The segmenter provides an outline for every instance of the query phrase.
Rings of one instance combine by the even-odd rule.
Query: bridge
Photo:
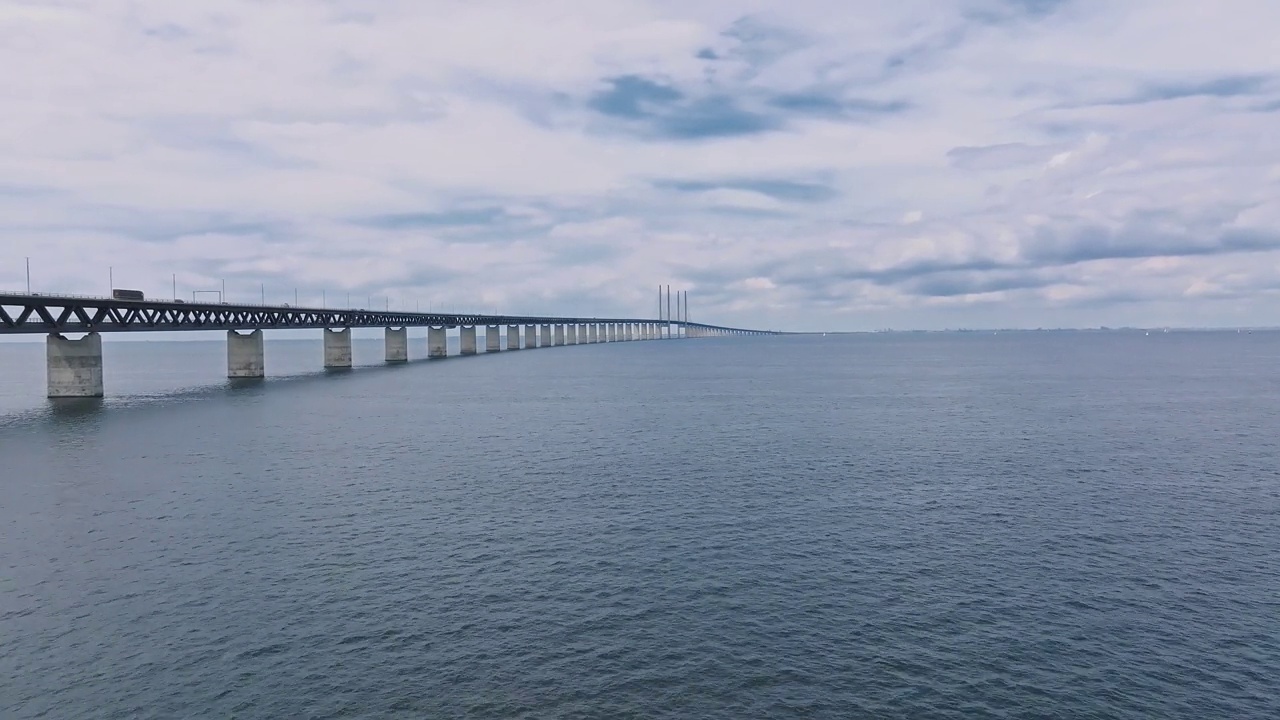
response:
[[[733,328],[666,318],[604,318],[434,313],[189,302],[174,300],[129,300],[87,296],[0,292],[0,335],[46,334],[48,398],[102,397],[104,393],[101,333],[196,331],[226,331],[228,378],[265,378],[263,330],[312,329],[323,330],[323,362],[326,369],[352,368],[352,328],[384,328],[386,363],[408,362],[409,327],[427,327],[427,353],[430,360],[448,357],[447,332],[456,329],[460,356],[478,355],[477,329],[483,325],[485,353],[595,343],[663,339],[777,335],[776,331]]]

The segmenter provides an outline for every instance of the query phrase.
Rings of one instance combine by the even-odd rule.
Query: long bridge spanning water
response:
[[[780,333],[691,322],[685,319],[563,317],[433,313],[188,302],[173,300],[136,300],[60,295],[0,293],[0,335],[47,334],[47,381],[49,398],[100,397],[104,395],[102,333],[197,331],[225,331],[227,335],[227,373],[229,378],[265,378],[264,330],[293,329],[318,329],[323,331],[323,364],[328,369],[352,368],[352,328],[385,328],[385,362],[398,363],[409,361],[409,327],[427,327],[427,356],[433,360],[448,357],[448,332],[456,329],[460,356],[479,355],[478,328],[485,327],[483,349],[485,353],[593,343],[663,339],[771,335]]]

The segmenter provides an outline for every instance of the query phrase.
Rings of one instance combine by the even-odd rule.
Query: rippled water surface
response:
[[[107,343],[107,401],[52,405],[43,399],[43,346],[0,344],[0,718],[550,717],[1280,718],[1280,333],[1004,333],[736,339],[617,343],[319,374],[318,342],[268,342],[269,380],[228,386],[221,343]],[[372,341],[357,347],[357,361],[378,362],[380,348]]]

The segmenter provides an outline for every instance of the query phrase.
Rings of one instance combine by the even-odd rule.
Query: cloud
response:
[[[628,75],[608,79],[609,88],[596,94],[589,103],[592,108],[606,115],[628,119],[640,119],[652,117],[658,111],[669,107],[684,98],[683,93],[671,87],[639,76]]]
[[[947,152],[946,156],[953,166],[964,170],[975,171],[998,170],[1050,162],[1064,150],[1065,146],[1044,145],[1036,146],[1023,143],[1006,143],[983,147],[955,147]]]
[[[653,183],[656,187],[685,192],[704,192],[717,189],[725,189],[747,191],[764,195],[779,201],[805,203],[821,202],[833,199],[840,193],[834,188],[823,183],[769,178],[729,178],[717,181],[709,180],[658,180]]]
[[[689,290],[699,319],[737,325],[806,328],[1272,323],[1280,280],[1280,79],[1280,58],[1270,48],[1280,9],[1272,0],[1240,0],[1225,9],[1190,0],[1134,0],[1123,4],[1065,0],[862,1],[837,14],[821,0],[756,5],[751,13],[727,3],[570,0],[551,6],[503,0],[470,3],[157,0],[0,1],[0,84],[0,287],[22,287],[28,255],[37,289],[95,293],[111,264],[123,283],[163,293],[176,275],[185,292],[226,284],[235,297],[382,296],[407,304],[593,314],[647,312],[656,283]]]
[[[1266,96],[1272,87],[1280,87],[1275,78],[1265,75],[1229,75],[1202,80],[1186,79],[1169,81],[1141,83],[1136,91],[1130,95],[1107,102],[1118,105],[1161,102],[1191,98],[1229,98]]]
[[[779,118],[746,109],[737,98],[727,95],[714,93],[692,98],[676,88],[642,77],[623,76],[608,79],[609,87],[591,97],[587,105],[603,115],[623,121],[640,135],[653,138],[695,140],[708,138],[752,134],[776,129],[782,125]]]

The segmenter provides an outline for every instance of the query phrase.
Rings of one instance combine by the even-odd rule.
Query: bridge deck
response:
[[[0,334],[82,333],[345,328],[455,327],[489,325],[638,323],[669,324],[664,320],[649,318],[602,318],[402,312],[354,309],[311,308],[154,300],[137,301],[79,296],[0,293]],[[671,321],[670,325],[743,334],[779,334],[774,332]]]

